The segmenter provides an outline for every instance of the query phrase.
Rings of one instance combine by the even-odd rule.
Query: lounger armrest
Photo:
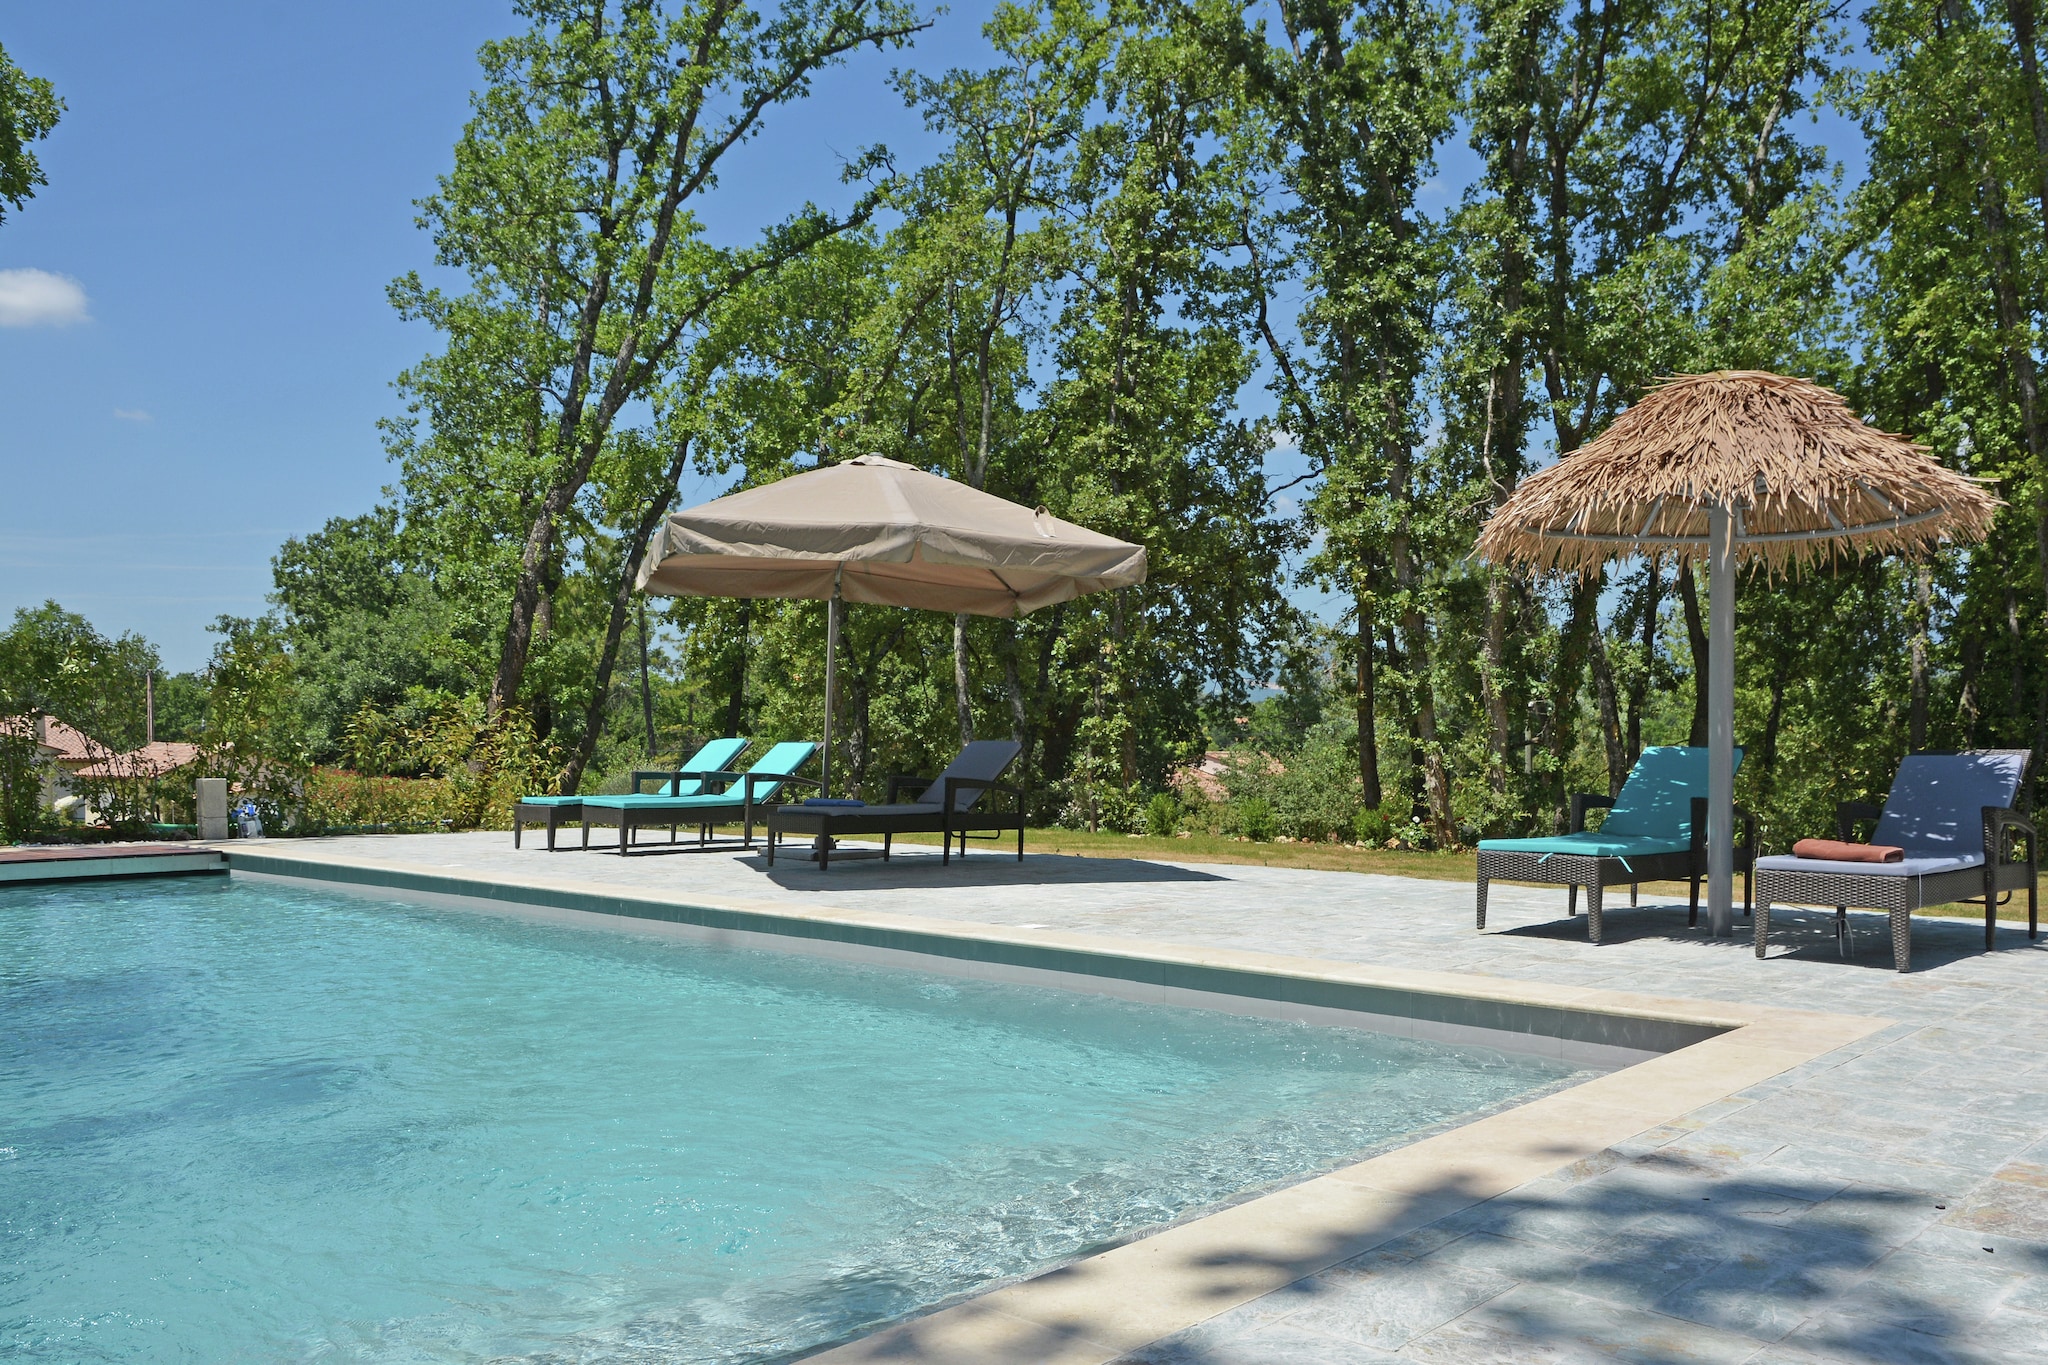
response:
[[[1571,816],[1570,833],[1584,832],[1586,828],[1586,815],[1591,808],[1610,808],[1615,805],[1615,798],[1592,794],[1573,794],[1571,801]]]
[[[1859,822],[1868,821],[1874,824],[1882,819],[1883,812],[1881,807],[1868,802],[1856,801],[1838,802],[1836,818],[1836,833],[1839,840],[1846,842],[1855,842],[1855,825]]]
[[[771,773],[748,773],[738,775],[744,783],[744,799],[748,805],[754,804],[756,787],[760,784],[795,784],[820,788],[822,783],[818,780],[792,775],[779,775]]]
[[[890,774],[886,780],[886,803],[893,804],[897,802],[900,789],[906,785],[915,786],[921,795],[935,783],[935,778],[911,774]]]
[[[1732,812],[1735,823],[1735,861],[1738,868],[1755,857],[1757,843],[1757,820],[1753,813],[1738,803],[1732,803]],[[1690,801],[1690,848],[1695,857],[1703,856],[1706,844],[1708,798],[1694,796]]]
[[[684,779],[718,779],[728,781],[734,780],[738,775],[721,771],[679,770],[635,770],[632,775],[632,791],[638,795],[642,783],[649,780],[657,780],[668,786],[679,783]]]
[[[2038,859],[2038,834],[2033,823],[2014,808],[1982,807],[1987,863],[2010,863],[2033,862]],[[2008,835],[2017,835],[2027,840],[2025,857],[2007,857],[2006,844]]]
[[[1015,797],[1021,813],[1023,794],[1021,789],[995,780],[960,777],[946,777],[941,795],[941,807],[948,815],[969,813],[956,811],[955,796],[956,792],[975,791],[987,791]]]

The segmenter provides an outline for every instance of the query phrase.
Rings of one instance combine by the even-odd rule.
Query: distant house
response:
[[[199,756],[198,746],[185,742],[154,741],[127,753],[108,756],[76,770],[76,776],[96,780],[121,779],[149,779],[159,777],[195,763]]]
[[[27,717],[18,715],[0,718],[0,733],[21,737],[32,728],[41,756],[70,772],[112,756],[113,751],[80,731],[53,717],[45,716]]]
[[[32,733],[37,744],[39,757],[49,765],[43,777],[41,799],[45,805],[73,792],[69,780],[80,772],[115,756],[111,749],[54,717],[0,716],[0,734],[19,737]]]
[[[0,718],[0,734],[20,736],[33,732],[40,756],[48,765],[42,780],[41,801],[45,807],[76,793],[78,782],[150,781],[195,763],[200,755],[196,745],[181,742],[155,741],[121,754],[57,718],[42,716],[31,718],[20,715]]]

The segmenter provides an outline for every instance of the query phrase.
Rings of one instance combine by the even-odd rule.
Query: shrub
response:
[[[1094,826],[1100,830],[1118,833],[1136,833],[1149,822],[1149,810],[1140,806],[1135,796],[1117,784],[1104,781],[1090,782],[1080,778],[1073,778],[1056,786],[1056,792],[1063,796],[1057,822],[1061,827],[1082,830],[1090,828],[1092,814]]]
[[[1320,842],[1341,831],[1351,830],[1359,797],[1355,755],[1346,737],[1333,726],[1320,726],[1311,731],[1299,749],[1271,755],[1250,750],[1234,751],[1223,779],[1234,801],[1261,800],[1272,815],[1275,833],[1305,841]]]
[[[1279,830],[1273,806],[1263,798],[1249,797],[1237,803],[1236,820],[1239,831],[1246,838],[1259,842],[1271,841]]]
[[[1363,845],[1376,847],[1383,846],[1393,835],[1393,826],[1382,811],[1363,807],[1354,814],[1352,825],[1353,832],[1357,842]]]
[[[298,830],[305,832],[413,832],[454,826],[462,813],[447,779],[371,776],[336,769],[314,768],[306,780]]]
[[[1145,810],[1146,832],[1155,838],[1171,838],[1177,831],[1182,813],[1181,801],[1170,792],[1160,792],[1153,795]]]

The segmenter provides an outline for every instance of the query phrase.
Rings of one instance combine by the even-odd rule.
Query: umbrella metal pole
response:
[[[1709,510],[1709,578],[1710,604],[1708,675],[1709,800],[1706,837],[1710,931],[1715,937],[1733,933],[1733,721],[1735,590],[1733,515],[1725,506]]]

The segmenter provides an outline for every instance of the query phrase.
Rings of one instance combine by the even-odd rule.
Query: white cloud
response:
[[[69,277],[33,268],[0,270],[0,327],[64,326],[89,320],[86,294],[79,282]]]
[[[1283,427],[1277,426],[1271,430],[1269,437],[1269,448],[1275,452],[1299,450],[1300,440],[1295,434]]]
[[[153,414],[145,410],[135,409],[125,409],[116,407],[113,411],[114,418],[124,421],[138,423],[148,423],[153,421]]]

